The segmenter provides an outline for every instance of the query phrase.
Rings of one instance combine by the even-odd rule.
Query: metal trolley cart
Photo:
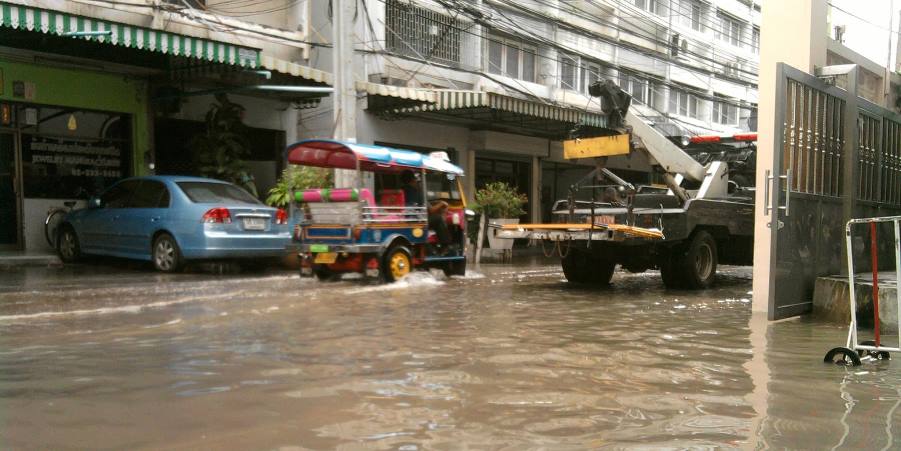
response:
[[[895,281],[883,283],[883,286],[896,286],[896,301],[898,308],[897,312],[901,312],[901,290],[897,289],[901,274],[901,233],[899,233],[901,216],[885,217],[863,218],[849,220],[846,226],[846,239],[850,308],[850,322],[846,346],[833,348],[824,356],[824,362],[857,366],[861,365],[861,357],[870,356],[879,359],[890,359],[890,352],[901,352],[901,314],[898,315],[898,347],[882,346],[880,334],[879,293],[877,230],[878,223],[892,223],[894,231],[894,237]],[[851,227],[860,224],[869,224],[870,230],[870,244],[872,275],[872,292],[874,323],[874,340],[859,341],[857,327],[857,305],[855,287],[855,278]]]

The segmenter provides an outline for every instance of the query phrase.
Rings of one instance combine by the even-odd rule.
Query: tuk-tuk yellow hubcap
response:
[[[393,279],[397,280],[409,274],[411,263],[407,255],[399,251],[390,256],[389,267]]]

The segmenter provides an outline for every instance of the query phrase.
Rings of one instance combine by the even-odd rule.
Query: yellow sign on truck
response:
[[[625,134],[618,135],[570,140],[564,141],[564,158],[569,159],[596,157],[602,157],[620,155],[626,155],[630,153],[629,139],[629,135]]]

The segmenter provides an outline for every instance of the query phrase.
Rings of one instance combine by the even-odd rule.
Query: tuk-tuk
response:
[[[390,282],[401,279],[415,269],[439,268],[447,275],[464,275],[466,265],[465,249],[467,212],[461,179],[463,170],[449,161],[446,152],[437,152],[426,155],[414,151],[330,140],[314,139],[297,142],[287,148],[288,163],[292,164],[357,171],[358,186],[314,189],[308,189],[294,193],[294,199],[302,213],[293,233],[294,248],[301,257],[301,276],[331,279],[343,273],[358,273]]]

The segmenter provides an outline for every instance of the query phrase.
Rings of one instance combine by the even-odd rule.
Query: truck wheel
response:
[[[393,246],[385,255],[382,264],[382,268],[381,272],[387,282],[395,282],[407,276],[412,270],[412,259],[410,251],[405,246]]]
[[[680,264],[683,273],[684,287],[691,289],[705,289],[711,286],[715,279],[718,260],[717,257],[717,246],[713,236],[704,230],[700,230],[695,233]]]
[[[588,278],[586,269],[589,263],[589,260],[586,254],[571,249],[567,255],[561,259],[561,264],[564,275],[569,283],[588,283]]]
[[[677,249],[670,250],[671,254],[661,256],[658,264],[663,282],[666,288],[671,289],[678,289],[683,288],[681,272],[677,263],[678,259],[676,253],[680,251]]]
[[[606,285],[610,283],[616,264],[612,259],[601,257],[596,257],[580,251],[572,250],[561,260],[562,268],[567,281],[574,283],[598,285]]]

